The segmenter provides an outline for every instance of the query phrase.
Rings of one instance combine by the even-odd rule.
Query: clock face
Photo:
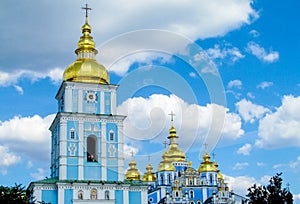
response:
[[[86,93],[86,101],[89,103],[95,103],[97,100],[97,96],[96,92],[94,92],[90,91]]]

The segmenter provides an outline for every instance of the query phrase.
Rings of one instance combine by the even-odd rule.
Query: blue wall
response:
[[[135,204],[141,204],[141,192],[129,192],[129,197],[130,203]]]
[[[73,190],[71,189],[65,189],[64,192],[64,203],[67,204],[71,204],[73,199]]]
[[[57,190],[42,190],[42,201],[46,202],[44,203],[49,203],[54,204],[58,203],[57,198]]]
[[[124,203],[123,200],[123,191],[121,190],[116,190],[115,193],[115,203],[118,204]]]

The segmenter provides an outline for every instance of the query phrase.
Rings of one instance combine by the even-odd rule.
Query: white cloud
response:
[[[228,61],[230,62],[228,63],[234,63],[240,59],[245,57],[240,51],[237,47],[232,47],[231,45],[227,44],[223,47],[221,49],[220,45],[216,44],[215,44],[213,48],[208,48],[210,49],[206,50],[208,56],[214,61],[216,61],[220,63],[221,65],[225,60]]]
[[[15,88],[17,92],[21,95],[23,95],[24,91],[22,87],[17,85],[14,85]]]
[[[273,82],[269,82],[265,81],[263,82],[262,82],[256,86],[258,87],[256,88],[264,89],[269,87],[275,84]]]
[[[33,173],[30,173],[30,176],[36,180],[40,180],[45,179],[45,178],[48,173],[45,169],[41,168],[39,168],[38,167],[37,172]]]
[[[236,87],[236,88],[241,89],[242,87],[242,81],[240,80],[233,80],[229,81],[229,82],[227,86],[229,89]]]
[[[136,0],[131,1],[129,6],[121,0],[104,2],[93,5],[93,9],[89,19],[93,29],[92,35],[99,46],[100,53],[97,57],[101,58],[100,62],[117,74],[122,75],[127,72],[129,66],[141,57],[135,55],[130,57],[124,61],[119,63],[120,67],[114,66],[110,67],[121,58],[141,51],[146,48],[145,43],[151,43],[155,37],[149,35],[142,45],[136,46],[137,39],[132,36],[127,40],[125,44],[118,44],[118,47],[108,50],[101,48],[109,41],[113,41],[121,35],[127,33],[134,31],[147,30],[158,30],[176,34],[189,39],[193,42],[197,39],[224,35],[229,32],[237,29],[246,24],[250,24],[259,17],[258,13],[253,7],[253,0],[247,0],[242,1],[230,0],[221,1],[215,0],[208,1],[202,0],[192,0],[187,2],[183,0],[170,1],[168,3],[157,0],[144,0],[143,2]],[[7,50],[2,57],[5,59],[10,59],[12,55],[17,56],[23,56],[13,65],[2,65],[5,69],[0,74],[0,86],[7,86],[17,84],[17,81],[24,77],[34,80],[42,78],[49,77],[54,82],[61,81],[61,73],[60,69],[53,69],[50,71],[43,71],[42,66],[48,68],[59,60],[64,63],[63,59],[67,59],[71,52],[67,52],[74,48],[74,41],[78,40],[78,34],[80,34],[80,26],[78,22],[84,22],[84,17],[79,15],[80,13],[81,2],[75,2],[68,0],[63,3],[59,2],[61,6],[57,8],[58,1],[51,1],[51,3],[39,2],[29,8],[26,3],[20,3],[18,12],[23,18],[21,22],[18,17],[11,15],[13,13],[10,5],[3,6],[9,8],[3,11],[3,15],[7,20],[2,26],[7,27],[14,26],[9,35],[4,35],[0,36],[2,44],[0,49]],[[168,39],[162,39],[160,46],[152,49],[166,50],[164,46],[179,46]],[[59,30],[60,37],[57,39],[57,22],[61,23],[64,29]],[[115,55],[115,50],[130,50],[134,52],[121,52],[121,55]],[[36,47],[36,45],[43,45],[43,55]],[[51,9],[56,11],[55,17],[49,13]],[[157,59],[150,55],[146,60]],[[36,28],[43,28],[37,32]],[[135,47],[131,50],[127,47]],[[33,25],[32,19],[36,20]],[[42,19],[36,17],[43,16]],[[64,23],[60,20],[64,18]],[[49,56],[53,57],[51,60]]]
[[[255,184],[260,185],[266,185],[269,181],[271,177],[272,176],[266,175],[263,176],[259,179],[257,179],[253,177],[243,176],[239,176],[231,177],[233,176],[224,175],[225,182],[228,182],[229,188],[234,190],[234,192],[242,196],[247,194],[248,193],[247,189]]]
[[[295,201],[300,201],[300,193],[298,194],[293,194],[293,198],[295,203],[297,202]]]
[[[291,146],[300,146],[300,97],[296,97],[289,95],[283,97],[281,106],[277,108],[275,112],[267,114],[264,118],[261,119],[259,123],[258,134],[259,138],[256,142],[256,146],[263,148],[275,148]]]
[[[244,120],[244,121],[248,122],[253,123],[258,119],[262,118],[265,114],[270,112],[270,110],[260,105],[253,104],[252,102],[245,99],[242,99],[242,100],[238,102],[235,104],[237,108],[239,115],[241,115]]]
[[[33,82],[34,82],[41,79],[50,78],[50,79],[54,84],[59,83],[62,79],[62,77],[64,69],[58,68],[54,68],[54,69],[43,72],[39,72],[30,70],[18,70],[14,72],[10,73],[11,72],[6,72],[0,71],[0,86],[6,87],[7,86],[14,85],[15,89],[21,94],[23,94],[23,88],[15,84],[21,79],[28,79]]]
[[[254,99],[255,99],[255,95],[254,97],[253,93],[249,92],[248,91],[247,95],[249,98]]]
[[[243,162],[241,163],[239,162],[235,164],[233,168],[233,170],[240,170],[244,169],[249,166],[249,163],[247,162]]]
[[[262,162],[258,162],[256,163],[258,167],[261,167],[266,165],[266,164]]]
[[[247,50],[256,57],[264,62],[272,63],[273,62],[277,61],[279,58],[279,52],[271,50],[271,48],[269,52],[268,52],[262,47],[256,43],[254,42],[249,42],[247,45]]]
[[[298,156],[296,160],[297,161],[291,162],[290,161],[289,166],[294,169],[298,167],[299,165],[300,167],[300,156]]]
[[[195,143],[200,143],[200,137],[202,142],[203,142],[206,137],[208,143],[211,142],[211,146],[215,145],[214,143],[218,141],[221,135],[225,138],[230,139],[235,139],[241,136],[244,132],[241,128],[241,118],[236,114],[228,112],[228,108],[214,104],[209,104],[205,106],[202,106],[194,104],[188,104],[178,97],[174,95],[168,96],[159,94],[155,94],[147,98],[140,97],[128,99],[118,107],[118,114],[128,115],[124,123],[124,134],[129,138],[139,141],[148,141],[158,143],[162,143],[162,141],[166,140],[171,123],[168,114],[173,111],[176,115],[174,121],[180,143],[183,148],[186,148]],[[214,126],[216,128],[209,129]]]
[[[240,148],[238,149],[237,153],[239,154],[246,155],[250,155],[250,151],[252,150],[252,145],[250,144],[246,144],[244,145]]]
[[[224,175],[224,178],[227,183],[228,181],[228,185],[230,189],[234,190],[234,192],[238,194],[243,196],[247,194],[248,193],[247,190],[249,187],[253,186],[254,183],[258,183],[256,179],[253,177],[242,176],[238,176],[232,177],[233,176]]]
[[[50,153],[50,131],[47,130],[50,126],[55,115],[50,115],[43,118],[38,115],[35,115],[31,117],[26,117],[16,116],[10,120],[4,121],[0,121],[0,142],[7,147],[8,147],[11,152],[18,156],[26,155],[33,160],[41,160],[48,161]]]
[[[19,161],[20,163],[21,158],[13,153],[9,151],[9,148],[4,146],[1,146],[0,144],[0,167],[8,167],[12,165],[17,164]]]
[[[260,36],[260,33],[256,30],[252,30],[248,33],[254,37],[256,37]]]

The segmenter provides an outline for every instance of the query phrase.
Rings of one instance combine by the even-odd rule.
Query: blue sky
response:
[[[63,70],[76,59],[74,52],[81,33],[81,27],[84,22],[84,11],[80,9],[87,2],[92,8],[89,20],[98,50],[97,60],[105,65],[109,71],[112,83],[120,85],[118,92],[118,113],[129,115],[125,121],[126,149],[126,158],[129,151],[134,150],[140,171],[145,173],[145,157],[150,156],[155,170],[161,157],[170,124],[169,112],[175,111],[175,122],[181,147],[187,152],[188,159],[193,161],[193,167],[198,168],[203,150],[203,143],[208,142],[208,151],[214,151],[221,171],[233,189],[242,194],[254,183],[265,184],[271,176],[278,172],[283,172],[284,186],[288,183],[296,203],[300,203],[299,171],[300,163],[300,80],[298,52],[300,48],[299,13],[300,3],[296,1],[252,1],[248,0],[174,1],[126,1],[119,0],[111,2],[87,1],[6,1],[2,2],[0,10],[0,53],[0,184],[12,185],[16,182],[25,185],[32,181],[49,176],[50,136],[48,128],[57,110],[57,105],[54,97],[60,86]]]

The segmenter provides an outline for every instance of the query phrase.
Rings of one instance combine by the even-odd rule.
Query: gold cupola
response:
[[[217,174],[218,176],[217,177],[219,181],[222,180],[223,180],[223,176],[219,169],[218,170],[218,166],[217,162],[213,161],[215,162],[213,162],[217,170]]]
[[[175,166],[174,168],[173,162],[186,162],[186,157],[185,153],[181,150],[179,149],[177,141],[178,136],[176,134],[176,130],[173,124],[169,130],[169,137],[168,135],[169,143],[169,148],[164,152],[162,156],[162,160],[159,165],[158,167],[158,171],[175,171]]]
[[[146,168],[146,170],[147,170],[143,176],[142,181],[145,182],[154,182],[156,181],[156,177],[154,173],[152,172],[153,168],[151,164],[149,163]]]
[[[211,162],[210,160],[210,156],[207,152],[205,153],[204,153],[203,157],[203,161],[200,165],[198,169],[199,172],[216,172],[218,171],[216,165],[215,167],[215,162]]]
[[[129,163],[129,168],[126,173],[125,178],[126,180],[131,181],[139,181],[140,179],[140,173],[136,167],[136,162],[132,159]]]
[[[88,23],[88,18],[86,14],[86,19],[85,23],[82,27],[82,35],[79,40],[77,49],[74,51],[77,55],[77,60],[68,66],[65,70],[63,74],[63,81],[81,82],[88,83],[105,84],[109,84],[109,76],[108,72],[104,66],[100,64],[96,61],[95,57],[98,52],[95,47],[95,43],[91,35],[91,27]]]

